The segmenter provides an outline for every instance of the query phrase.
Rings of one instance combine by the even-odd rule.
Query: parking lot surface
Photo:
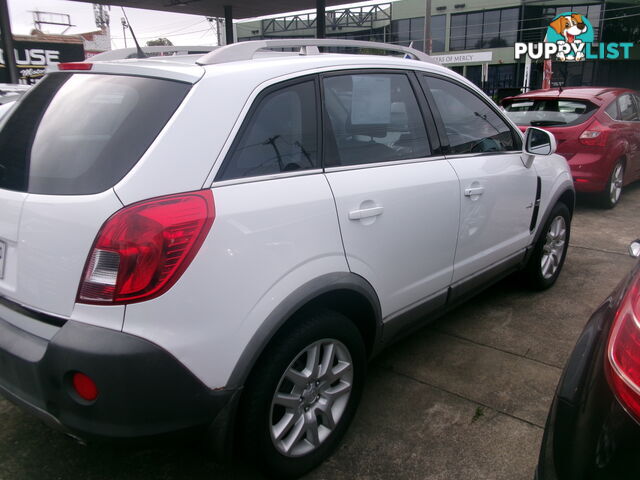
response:
[[[593,310],[600,304],[635,262],[626,253],[629,242],[639,236],[640,185],[627,188],[619,205],[612,211],[603,211],[579,198],[566,265],[556,285],[546,292],[533,293],[509,277],[464,305],[390,348],[370,364],[365,394],[354,423],[337,452],[307,478],[418,479],[532,479],[546,416],[559,375],[576,339]],[[85,447],[46,426],[0,398],[0,479],[155,479],[255,478],[258,474],[246,465],[216,465],[196,443],[178,442],[151,447],[96,445]]]

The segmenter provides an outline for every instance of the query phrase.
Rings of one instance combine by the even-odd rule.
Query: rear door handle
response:
[[[361,209],[351,210],[348,215],[350,220],[358,220],[362,219],[381,215],[385,209],[381,206],[376,206],[374,207],[365,208]]]
[[[465,196],[482,195],[484,192],[484,187],[479,186],[481,187],[473,187],[467,188],[463,191]]]

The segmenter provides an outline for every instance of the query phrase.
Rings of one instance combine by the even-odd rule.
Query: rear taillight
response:
[[[80,62],[67,62],[63,63],[58,63],[58,70],[63,71],[74,70],[87,71],[92,69],[94,63]]]
[[[608,128],[599,123],[597,120],[594,120],[582,133],[579,138],[580,143],[590,146],[606,146],[609,131]]]
[[[628,290],[617,311],[612,330],[608,343],[606,366],[607,377],[615,395],[623,406],[636,420],[640,421],[640,275],[635,280]]]
[[[180,277],[197,253],[212,225],[215,217],[215,209],[211,189],[196,192],[160,197],[134,204],[120,210],[107,220],[98,234],[86,264],[79,289],[77,301],[81,303],[100,304],[116,304],[140,302],[159,296],[168,290]]]

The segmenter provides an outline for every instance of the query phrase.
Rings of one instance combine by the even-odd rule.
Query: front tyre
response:
[[[361,396],[365,376],[366,354],[360,332],[350,320],[339,313],[327,310],[319,310],[298,315],[295,327],[277,336],[262,356],[247,384],[241,407],[242,439],[247,452],[267,474],[276,477],[297,477],[314,468],[330,455],[346,431],[354,415]]]
[[[535,245],[534,250],[525,270],[525,274],[529,283],[534,289],[543,290],[552,286],[557,279],[562,269],[565,260],[570,238],[570,224],[571,218],[569,210],[565,204],[560,202],[554,206],[539,238]]]

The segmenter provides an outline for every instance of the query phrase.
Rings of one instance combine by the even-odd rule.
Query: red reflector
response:
[[[635,419],[640,422],[640,277],[637,277],[622,301],[615,318],[608,344],[606,368],[607,375],[611,388],[620,402]]]
[[[93,65],[92,63],[80,62],[67,62],[65,63],[59,63],[57,68],[61,71],[72,70],[78,70],[87,71],[92,69]]]
[[[207,235],[215,218],[215,209],[211,190],[203,190],[189,193],[160,197],[130,205],[117,212],[105,222],[98,234],[84,270],[77,301],[81,303],[100,304],[132,303],[147,300],[163,294],[177,281],[192,261]]]
[[[589,181],[589,180],[581,178],[579,178],[575,179],[575,182],[578,183],[588,183]]]
[[[72,382],[73,386],[76,393],[83,399],[88,401],[92,401],[96,399],[98,395],[98,391],[97,387],[95,383],[90,377],[85,374],[79,372],[73,373]]]

